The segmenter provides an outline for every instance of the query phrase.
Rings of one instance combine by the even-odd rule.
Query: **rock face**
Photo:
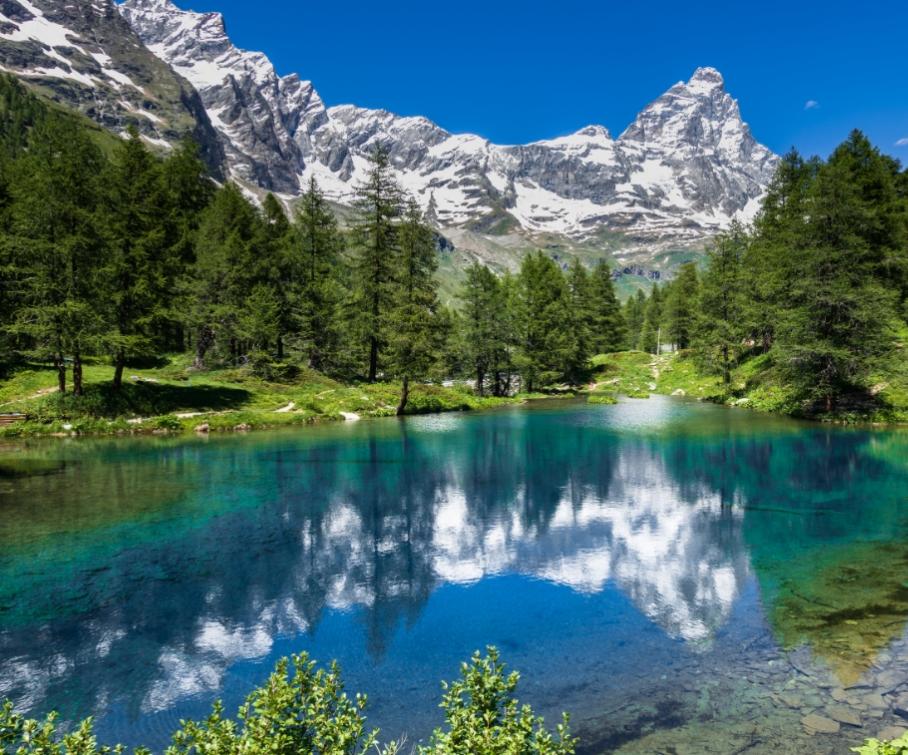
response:
[[[144,137],[153,144],[170,145],[190,133],[201,146],[204,158],[217,176],[224,162],[221,140],[212,127],[198,93],[187,81],[174,73],[170,66],[149,51],[122,17],[113,0],[0,0],[0,68],[21,77],[50,98],[80,111],[112,131],[122,133],[130,125],[136,126]]]
[[[472,134],[451,134],[429,120],[345,105],[327,109],[311,83],[293,75],[279,77],[265,54],[238,50],[229,39],[221,14],[183,11],[167,0],[127,0],[119,10],[147,47],[196,88],[226,152],[230,175],[252,186],[293,196],[314,175],[331,198],[345,204],[367,167],[367,156],[378,143],[388,147],[397,176],[439,226],[489,231],[518,228],[531,233],[554,233],[577,239],[591,238],[603,231],[618,231],[637,241],[686,243],[707,237],[737,217],[748,218],[754,213],[778,159],[754,139],[716,69],[699,68],[687,82],[679,82],[643,110],[617,140],[602,126],[589,126],[569,136],[518,146],[499,146]]]

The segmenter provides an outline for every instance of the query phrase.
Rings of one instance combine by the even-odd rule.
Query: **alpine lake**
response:
[[[547,401],[487,412],[354,422],[296,430],[206,437],[0,441],[0,695],[34,717],[57,709],[65,722],[95,715],[100,741],[165,748],[180,719],[204,717],[218,698],[231,714],[281,657],[304,650],[323,663],[338,659],[349,691],[368,694],[368,725],[380,727],[382,740],[424,741],[442,720],[440,680],[454,678],[474,650],[496,645],[509,667],[522,672],[518,694],[552,725],[568,710],[580,753],[845,753],[868,736],[896,735],[908,720],[908,432],[896,429],[826,427],[679,399],[653,397],[600,407],[579,401]]]

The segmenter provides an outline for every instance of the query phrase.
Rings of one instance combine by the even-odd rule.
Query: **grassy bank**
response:
[[[832,413],[825,413],[818,407],[802,400],[793,387],[789,385],[768,356],[762,355],[745,360],[732,372],[730,384],[725,385],[719,376],[705,371],[691,352],[679,352],[656,356],[638,351],[601,355],[594,358],[595,374],[591,401],[608,402],[611,397],[622,395],[634,398],[644,398],[653,393],[657,394],[683,396],[777,414],[841,422],[908,423],[908,366],[901,349],[888,362],[878,369],[870,388],[846,395]]]
[[[0,436],[190,432],[205,424],[210,431],[245,430],[339,420],[394,415],[400,389],[396,383],[342,384],[312,370],[301,370],[295,375],[266,380],[247,367],[199,372],[190,369],[188,357],[178,356],[163,359],[154,367],[128,369],[121,392],[111,390],[111,366],[102,362],[85,365],[85,395],[81,397],[56,392],[56,373],[47,365],[22,365],[10,370],[0,382],[0,413],[25,413],[29,419],[0,428]],[[413,387],[406,414],[475,410],[526,400],[529,396],[509,398],[476,397],[469,387],[420,384]]]

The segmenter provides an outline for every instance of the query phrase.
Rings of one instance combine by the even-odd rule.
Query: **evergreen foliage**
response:
[[[367,178],[359,188],[352,228],[341,230],[328,202],[313,179],[290,216],[278,198],[267,194],[259,205],[231,183],[218,187],[208,178],[195,146],[186,140],[164,158],[153,153],[135,131],[103,151],[96,134],[81,118],[43,103],[8,76],[0,81],[0,368],[25,359],[54,364],[60,393],[83,394],[83,360],[110,359],[113,392],[120,391],[128,364],[170,352],[193,352],[195,369],[249,365],[262,377],[291,376],[306,366],[345,381],[392,379],[402,384],[398,411],[407,411],[409,387],[415,382],[470,379],[478,396],[582,385],[590,379],[592,356],[631,348],[654,354],[666,348],[689,350],[728,386],[741,361],[760,354],[808,410],[835,411],[843,397],[872,395],[874,375],[897,347],[908,306],[908,174],[856,131],[825,161],[790,152],[783,159],[752,228],[735,225],[716,240],[701,269],[689,262],[672,279],[619,305],[608,265],[562,264],[541,251],[525,255],[518,273],[500,275],[477,263],[468,269],[455,309],[439,306],[435,236],[413,201],[399,188],[387,149],[377,146]]]

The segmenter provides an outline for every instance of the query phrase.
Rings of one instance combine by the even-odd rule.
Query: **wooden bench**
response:
[[[0,427],[7,426],[23,421],[27,418],[27,414],[17,413],[10,413],[6,414],[0,414]]]

